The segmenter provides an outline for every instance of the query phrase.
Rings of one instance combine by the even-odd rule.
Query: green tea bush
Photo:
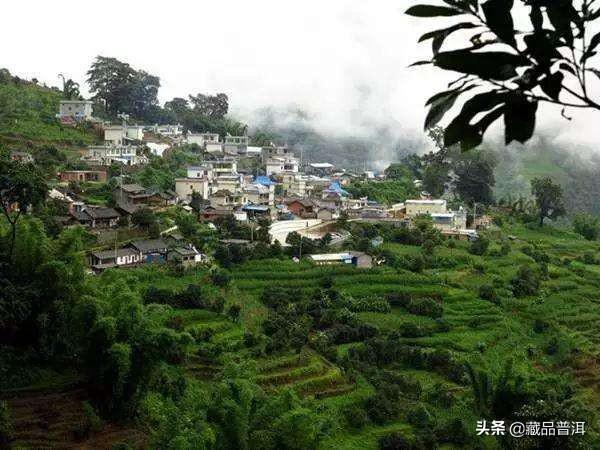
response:
[[[408,304],[407,309],[410,313],[418,315],[427,316],[433,318],[438,318],[442,316],[443,312],[443,307],[439,303],[432,299],[428,298],[422,298],[420,299],[414,299]]]
[[[540,285],[540,277],[539,273],[527,265],[522,265],[519,269],[516,276],[511,280],[512,292],[515,297],[521,297],[534,295],[538,292]]]

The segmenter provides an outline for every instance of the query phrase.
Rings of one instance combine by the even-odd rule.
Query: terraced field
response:
[[[502,230],[503,236],[510,236],[510,253],[501,254],[498,242],[493,242],[486,256],[476,256],[468,252],[468,242],[437,246],[434,254],[440,263],[420,273],[384,266],[368,269],[358,269],[351,266],[315,266],[307,262],[295,263],[289,260],[255,260],[231,269],[231,285],[222,291],[226,298],[225,313],[234,302],[242,307],[238,320],[233,321],[225,314],[199,309],[168,309],[156,314],[189,332],[194,340],[182,365],[188,375],[201,383],[211,383],[219,378],[228,361],[244,361],[252,366],[256,383],[267,393],[294,390],[310,408],[321,413],[331,421],[328,437],[320,444],[323,449],[375,449],[379,438],[389,432],[399,431],[408,436],[417,431],[406,417],[417,404],[426,404],[429,412],[442,422],[458,418],[472,431],[479,418],[473,407],[473,395],[468,383],[457,381],[437,368],[394,362],[385,367],[385,376],[418,382],[420,393],[418,399],[403,394],[400,400],[401,411],[394,420],[377,423],[370,420],[360,426],[350,425],[346,411],[374,395],[376,388],[365,374],[345,368],[344,357],[363,343],[355,341],[334,345],[334,354],[319,352],[307,346],[297,353],[286,351],[264,354],[251,339],[262,334],[261,326],[269,310],[260,300],[264,290],[274,286],[286,287],[298,294],[310,294],[326,284],[346,297],[366,302],[388,300],[391,306],[381,313],[368,309],[354,313],[361,321],[378,329],[382,336],[396,332],[398,344],[407,344],[424,352],[445,351],[462,362],[475,362],[496,372],[511,358],[523,373],[567,376],[576,387],[577,398],[596,409],[600,403],[599,338],[600,334],[600,265],[584,263],[584,254],[592,252],[598,259],[600,244],[587,242],[572,234],[549,229],[545,232],[516,226]],[[140,285],[140,293],[149,286],[179,291],[189,284],[207,283],[207,271],[201,270],[178,276],[160,268],[126,272],[131,284]],[[530,248],[548,254],[548,275],[543,279],[537,295],[518,298],[511,294],[510,283],[521,264],[536,265]],[[411,312],[410,308],[393,300],[398,297],[433,300],[442,308],[441,317],[436,318]],[[417,254],[421,247],[384,243],[382,248],[399,257]],[[498,294],[498,301],[483,300],[479,294],[481,285],[494,285]],[[454,399],[450,405],[439,400],[439,392],[444,392]],[[561,343],[553,352],[546,351],[558,336]]]

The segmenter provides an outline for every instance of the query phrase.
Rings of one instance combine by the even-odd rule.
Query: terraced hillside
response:
[[[391,262],[420,255],[422,247],[385,242],[382,249],[390,262],[374,269],[358,269],[351,266],[317,266],[285,260],[253,260],[230,269],[228,285],[214,285],[210,269],[199,269],[182,274],[157,266],[126,270],[116,270],[88,280],[91,286],[117,292],[127,288],[145,304],[146,318],[190,335],[186,353],[172,362],[172,368],[183,373],[189,382],[207,388],[221,384],[232,367],[244,367],[254,385],[268,397],[293,391],[305,407],[327,420],[326,432],[318,444],[321,449],[376,449],[380,438],[396,431],[409,438],[430,428],[444,448],[465,448],[460,434],[474,435],[476,421],[482,419],[471,380],[465,376],[464,366],[485,368],[495,381],[511,361],[532,388],[537,385],[530,380],[545,380],[558,390],[574,389],[573,399],[589,408],[588,431],[593,435],[598,424],[592,413],[600,405],[599,336],[600,245],[549,227],[542,230],[512,224],[490,235],[491,244],[484,257],[470,253],[468,242],[445,242],[434,249],[435,267],[416,272],[406,270]],[[306,339],[291,348],[274,346],[280,335],[266,333],[264,324],[273,319],[272,301],[281,300],[291,307],[301,300],[312,309],[315,301],[328,305],[315,318]],[[515,296],[512,290],[515,277],[522,264],[547,270],[535,294]],[[11,405],[17,419],[18,440],[35,440],[39,425],[31,426],[33,435],[25,433],[25,423],[43,424],[47,413],[41,410],[28,417],[25,406],[13,401]],[[191,288],[199,289],[195,307],[181,307],[180,294]],[[70,411],[80,411],[83,393],[69,393]],[[354,326],[330,325],[329,313],[333,312]],[[495,449],[499,446],[493,437],[476,438],[486,448]],[[155,305],[148,293],[151,288],[162,292],[164,300]],[[48,424],[58,435],[73,427]],[[264,297],[269,290],[277,295],[272,299]],[[240,312],[232,313],[234,305],[242,306]],[[355,328],[361,330],[361,338],[352,333]]]

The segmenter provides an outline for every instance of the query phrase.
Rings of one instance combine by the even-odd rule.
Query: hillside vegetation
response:
[[[35,149],[48,144],[66,148],[81,148],[96,141],[98,136],[86,125],[71,127],[60,124],[56,117],[62,95],[60,91],[54,88],[45,87],[33,82],[13,77],[4,68],[0,73],[0,143],[9,148],[17,150]]]

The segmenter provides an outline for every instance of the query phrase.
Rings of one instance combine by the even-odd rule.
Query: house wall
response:
[[[209,187],[208,180],[204,179],[188,178],[179,178],[175,180],[175,191],[179,198],[184,199],[190,200],[194,191],[200,193],[203,199],[209,199]]]
[[[405,203],[406,211],[406,216],[412,217],[423,214],[446,213],[447,211],[446,206],[446,202],[432,203],[426,202],[420,203],[411,203],[407,202]]]
[[[62,102],[61,100],[59,107],[59,115],[63,117],[74,117],[84,119],[88,119],[92,117],[92,102],[88,101],[83,101],[74,103],[72,102]]]
[[[126,134],[124,128],[119,126],[120,127],[109,127],[105,128],[104,133],[104,140],[111,143],[119,145],[122,144],[124,138]]]

